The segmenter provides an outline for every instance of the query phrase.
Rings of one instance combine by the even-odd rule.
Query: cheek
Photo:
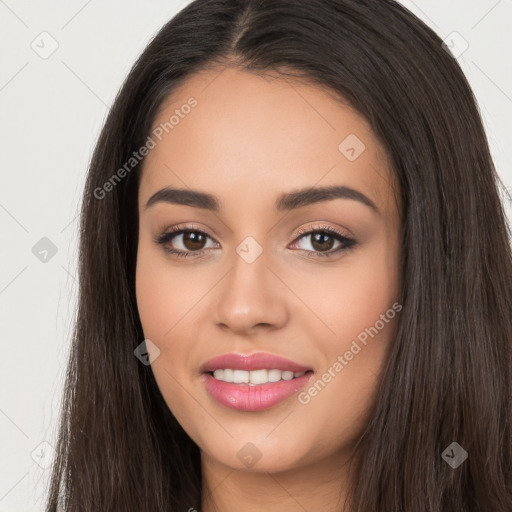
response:
[[[177,269],[172,270],[165,258],[143,243],[139,247],[136,272],[136,296],[138,310],[145,336],[151,339],[166,340],[171,334],[173,326],[186,312],[188,306],[197,294],[198,290],[194,291],[194,280],[185,272],[181,272]]]
[[[144,258],[137,263],[136,284],[136,292],[137,304],[140,318],[146,339],[157,339],[161,338],[166,329],[163,321],[165,317],[165,311],[172,312],[172,295],[167,287],[164,279],[166,274],[162,275],[156,267],[145,263]]]
[[[303,277],[295,279],[294,290],[298,296],[302,298],[312,313],[305,316],[303,321],[310,324],[310,339],[322,340],[325,352],[330,354],[341,349],[360,334],[378,322],[379,330],[386,331],[381,324],[380,319],[399,297],[398,255],[395,246],[388,246],[384,240],[385,251],[378,243],[370,250],[352,254],[336,268],[321,268],[302,273]],[[392,310],[391,319],[396,315]]]
[[[173,327],[177,321],[175,317],[180,308],[176,282],[172,281],[169,271],[166,271],[162,264],[163,258],[159,257],[146,243],[139,244],[136,272],[136,296],[138,311],[145,339],[149,339],[158,347],[159,353],[157,358],[152,358],[151,368],[159,386],[162,390],[162,383],[172,379],[165,370],[173,372],[168,366],[167,360],[169,359],[170,346],[174,332]],[[180,347],[174,347],[174,352]],[[169,386],[170,382],[164,385]]]
[[[309,295],[316,311],[320,312],[322,324],[315,322],[316,329],[310,328],[310,337],[317,340],[317,345],[326,358],[312,386],[305,390],[302,402],[309,410],[311,418],[322,418],[327,410],[332,421],[325,429],[333,429],[333,434],[338,426],[355,434],[364,424],[378,388],[380,374],[395,333],[400,308],[398,293],[398,253],[395,246],[387,246],[386,251],[376,244],[374,252],[362,253],[347,266],[341,268],[331,280],[317,281],[325,283],[323,287],[309,288],[315,292]],[[389,242],[383,242],[384,247]]]
[[[194,426],[189,424],[187,418],[199,414],[194,408],[187,393],[183,393],[183,387],[179,384],[186,381],[190,355],[186,343],[179,343],[180,337],[186,340],[179,328],[187,324],[183,317],[190,308],[189,301],[184,296],[184,292],[187,288],[184,278],[180,276],[180,272],[171,272],[163,260],[143,247],[139,249],[136,274],[136,294],[138,310],[145,338],[150,340],[159,348],[159,356],[153,359],[151,369],[161,393],[168,406],[182,424],[187,426],[187,430],[194,432]]]

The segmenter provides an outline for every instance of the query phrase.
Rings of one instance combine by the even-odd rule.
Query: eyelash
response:
[[[318,233],[332,235],[344,245],[333,251],[325,252],[320,252],[298,249],[308,253],[313,253],[315,256],[308,256],[313,258],[320,257],[329,257],[342,251],[348,250],[354,247],[357,243],[354,239],[348,238],[333,228],[328,226],[314,226],[308,229],[304,228],[299,230],[294,240],[294,243],[305,236]],[[198,229],[193,226],[185,227],[178,225],[170,229],[154,239],[155,243],[163,247],[166,252],[178,257],[184,258],[189,257],[199,257],[205,253],[207,249],[196,251],[184,251],[170,248],[165,245],[177,235],[187,233],[199,233],[209,238],[209,235],[202,230]]]

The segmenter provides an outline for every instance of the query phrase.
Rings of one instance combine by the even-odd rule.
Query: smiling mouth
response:
[[[290,381],[302,377],[303,375],[313,373],[313,371],[311,370],[295,372],[291,371],[284,371],[277,369],[242,370],[236,369],[216,369],[218,370],[207,372],[207,373],[217,380],[227,383],[238,384],[245,384],[252,386],[265,385],[282,381]]]
[[[313,375],[313,370],[302,370],[295,372],[276,369],[237,370],[227,368],[203,372],[203,382],[210,396],[219,404],[227,408],[243,412],[255,412],[269,409],[287,400],[310,382]],[[232,380],[228,382],[223,379]]]

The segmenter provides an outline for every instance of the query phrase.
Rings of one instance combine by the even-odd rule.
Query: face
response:
[[[348,454],[367,423],[385,358],[393,339],[399,308],[399,206],[396,202],[394,176],[385,151],[365,120],[332,94],[314,85],[255,75],[233,69],[196,73],[162,105],[154,125],[139,187],[139,230],[136,288],[139,313],[152,362],[151,369],[168,407],[210,463],[252,472],[278,472],[337,460]],[[231,359],[207,362],[225,354],[235,354]],[[330,196],[315,190],[334,186]]]

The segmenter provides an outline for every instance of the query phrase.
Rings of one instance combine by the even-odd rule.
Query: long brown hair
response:
[[[358,445],[359,461],[349,500],[352,512],[429,512],[478,511],[511,512],[512,503],[512,255],[498,189],[500,181],[493,164],[475,98],[456,60],[443,47],[440,37],[394,0],[196,0],[188,5],[160,30],[135,63],[113,104],[91,160],[83,198],[80,229],[79,302],[62,406],[59,438],[46,511],[55,512],[60,488],[64,511],[182,511],[201,508],[201,470],[199,449],[178,423],[162,398],[149,366],[142,365],[133,352],[144,338],[135,300],[135,274],[138,231],[137,193],[140,162],[107,191],[106,184],[147,139],[159,105],[175,88],[197,71],[228,65],[256,73],[274,72],[305,79],[340,94],[367,120],[388,151],[400,186],[403,227],[401,270],[401,313],[394,342],[379,382],[377,403]],[[458,468],[450,467],[442,453],[455,441],[469,456]]]

